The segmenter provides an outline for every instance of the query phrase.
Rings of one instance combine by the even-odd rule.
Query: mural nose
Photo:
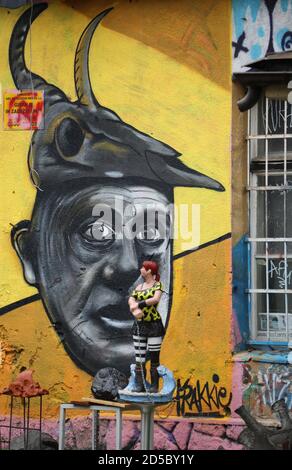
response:
[[[139,269],[139,265],[137,256],[135,248],[132,241],[125,241],[123,244],[123,248],[116,262],[105,266],[104,271],[104,277],[105,281],[121,291],[127,292],[131,284],[138,278],[140,274]]]

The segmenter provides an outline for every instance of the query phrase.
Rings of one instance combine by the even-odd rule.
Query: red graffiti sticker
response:
[[[3,94],[4,125],[4,130],[29,130],[44,129],[44,91],[38,91],[26,90],[21,91],[17,90],[6,90]]]

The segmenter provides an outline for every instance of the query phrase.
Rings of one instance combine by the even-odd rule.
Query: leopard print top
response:
[[[162,282],[158,281],[151,287],[146,289],[140,290],[134,289],[131,295],[134,299],[138,301],[146,300],[153,297],[156,291],[158,290],[162,290]],[[156,308],[156,305],[150,305],[152,306],[147,306],[142,309],[144,315],[143,320],[147,322],[161,320],[160,314],[159,313]]]

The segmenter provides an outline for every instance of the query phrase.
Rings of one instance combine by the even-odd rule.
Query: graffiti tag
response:
[[[224,410],[230,405],[232,398],[232,393],[228,393],[226,388],[218,385],[220,379],[217,374],[213,374],[212,383],[207,382],[203,383],[198,379],[193,386],[190,383],[190,377],[183,384],[179,378],[177,381],[177,393],[176,397],[177,405],[177,416],[184,416],[221,416],[225,416]]]
[[[265,372],[259,371],[258,374],[258,380],[261,387],[261,397],[264,405],[272,406],[274,402],[283,398],[284,398],[289,410],[292,406],[292,395],[290,390],[291,380],[291,371],[287,370],[284,370],[278,373],[275,370],[269,369]]]
[[[282,365],[274,365],[274,364],[266,368],[259,368],[258,370],[252,371],[249,366],[244,366],[245,376],[245,383],[247,386],[244,393],[245,397],[252,406],[252,408],[258,408],[262,410],[262,407],[270,407],[278,400],[284,399],[288,409],[292,410],[292,386],[291,388],[292,371],[291,367]]]
[[[287,280],[287,287],[291,282],[292,270],[288,271],[288,264],[285,260],[281,260],[278,264],[277,266],[274,262],[274,261],[270,260],[268,273],[269,273],[271,280],[275,275],[275,277],[278,281],[280,289],[281,288],[285,288],[285,280]]]

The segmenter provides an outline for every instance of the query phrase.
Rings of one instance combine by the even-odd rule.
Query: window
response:
[[[250,317],[251,342],[280,343],[284,345],[292,338],[292,107],[287,101],[268,98],[263,94],[255,106],[249,111],[248,122],[248,183],[249,205],[249,235],[248,239],[250,267],[249,272],[249,284],[248,288]]]

